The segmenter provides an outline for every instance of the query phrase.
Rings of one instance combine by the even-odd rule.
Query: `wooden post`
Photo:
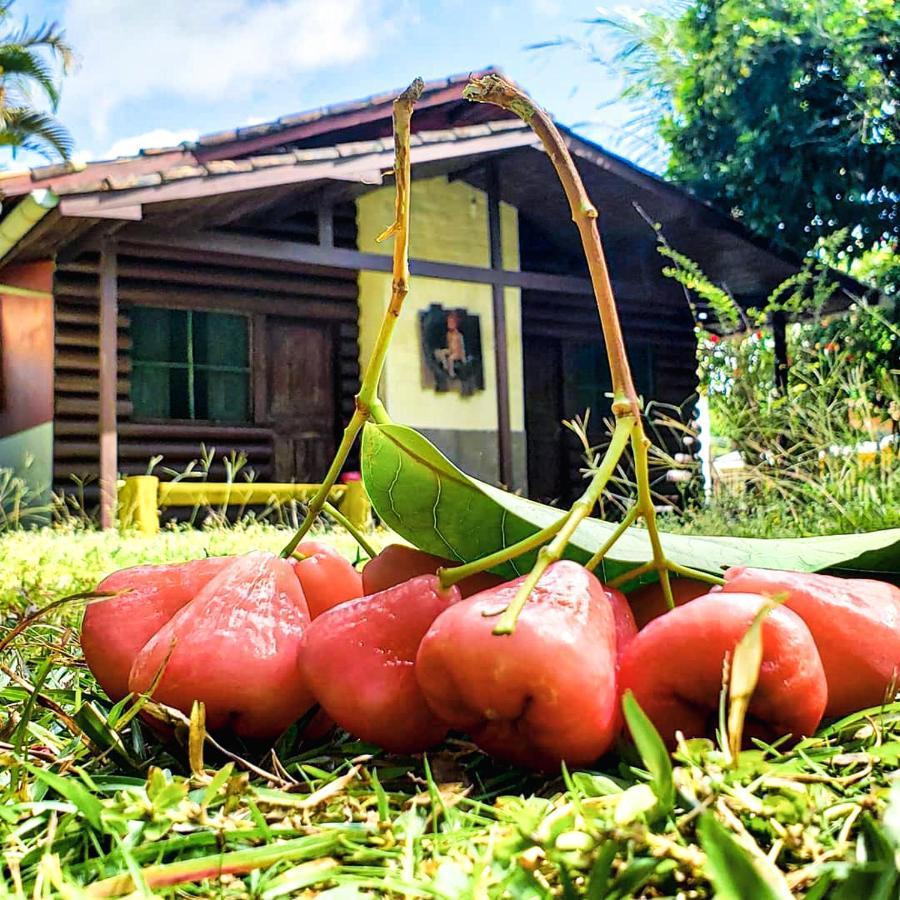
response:
[[[333,207],[323,201],[318,208],[318,239],[320,247],[333,248],[334,244]]]
[[[504,284],[495,282],[492,286],[492,307],[494,327],[494,345],[496,377],[498,441],[498,459],[499,481],[506,486],[511,486],[513,477],[512,466],[512,439],[510,418],[509,381]],[[503,270],[501,221],[498,171],[495,163],[489,163],[487,170],[487,192],[490,256],[490,268],[499,271]]]
[[[101,246],[99,271],[99,393],[100,515],[101,529],[114,528],[117,497],[118,466],[116,409],[118,370],[117,324],[118,312],[117,279],[117,262],[115,245],[106,239]]]

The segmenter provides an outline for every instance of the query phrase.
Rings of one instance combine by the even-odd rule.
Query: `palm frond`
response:
[[[0,146],[6,146],[34,151],[50,159],[56,154],[68,160],[73,147],[72,137],[68,131],[53,115],[39,111],[29,107],[15,107],[2,110],[2,122],[0,122]]]
[[[70,44],[66,41],[65,32],[56,21],[44,22],[32,30],[27,19],[19,30],[4,37],[0,44],[7,44],[16,45],[26,49],[47,49],[62,62],[64,72],[70,71],[75,62],[75,54]],[[5,8],[0,5],[0,22],[4,16]]]
[[[5,82],[11,82],[20,90],[23,95],[27,97],[29,84],[34,83],[41,88],[55,111],[59,101],[59,92],[53,72],[49,64],[42,59],[39,53],[17,44],[0,44],[0,78]]]

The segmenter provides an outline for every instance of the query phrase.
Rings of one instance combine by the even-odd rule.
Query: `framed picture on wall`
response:
[[[422,352],[422,383],[425,388],[432,388],[438,392],[457,391],[463,396],[470,396],[476,392],[484,389],[484,378],[479,315],[472,314],[462,308],[446,308],[439,304],[433,304],[419,313],[420,333]]]

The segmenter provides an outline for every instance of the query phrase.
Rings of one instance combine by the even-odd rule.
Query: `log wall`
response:
[[[232,450],[245,452],[258,480],[273,480],[273,431],[263,422],[264,410],[253,409],[253,423],[242,425],[193,422],[142,422],[135,419],[130,399],[131,345],[129,307],[141,305],[241,313],[250,316],[251,374],[250,394],[254,396],[254,381],[266,373],[254,331],[264,329],[267,315],[331,323],[334,339],[337,406],[334,425],[336,434],[352,413],[358,377],[357,275],[356,271],[249,268],[243,261],[193,260],[182,251],[143,247],[121,240],[119,247],[118,391],[119,473],[144,474],[153,456],[164,456],[153,473],[168,478],[163,466],[179,471],[201,455],[203,445],[216,448],[216,462],[209,478],[224,478],[223,458]],[[73,489],[76,480],[88,479],[90,500],[97,496],[96,479],[99,469],[98,418],[98,354],[99,326],[97,253],[84,253],[74,261],[59,263],[55,274],[54,489]]]

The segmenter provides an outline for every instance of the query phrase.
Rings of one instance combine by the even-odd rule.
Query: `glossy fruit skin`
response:
[[[627,647],[619,671],[620,693],[630,689],[669,747],[674,746],[677,729],[687,738],[712,736],[718,716],[724,657],[732,653],[766,599],[758,595],[714,593],[700,597],[650,622]],[[763,622],[763,660],[745,724],[745,735],[771,740],[790,734],[797,737],[814,733],[822,717],[828,697],[824,669],[810,631],[799,616],[781,606],[770,611]]]
[[[97,587],[97,591],[128,591],[120,596],[90,603],[85,610],[80,639],[86,663],[99,684],[112,701],[117,702],[127,694],[129,674],[136,655],[153,635],[206,584],[234,561],[234,557],[213,557],[173,565],[143,565],[120,570],[106,577]]]
[[[628,594],[628,598],[638,630],[642,630],[650,621],[669,612],[660,583],[656,582],[643,586]],[[710,583],[688,578],[674,578],[670,581],[675,607],[681,606],[690,601],[711,592]]]
[[[307,541],[298,545],[295,552],[305,558],[291,560],[305,596],[310,615],[314,619],[328,609],[345,601],[363,596],[362,576],[343,555],[325,544],[313,541]]]
[[[575,562],[561,561],[549,566],[522,611],[512,636],[492,635],[497,613],[513,599],[522,578],[474,595],[451,607],[434,622],[420,645],[416,666],[419,683],[432,710],[454,728],[465,730],[483,751],[523,767],[554,771],[562,760],[575,765],[590,763],[609,749],[617,730],[616,657],[616,626],[612,607],[599,580]]]
[[[240,557],[207,584],[152,637],[138,655],[130,672],[129,687],[134,693],[147,692],[161,666],[166,666],[153,698],[188,715],[195,699],[205,702],[207,725],[210,730],[227,729],[248,740],[273,740],[312,706],[314,700],[301,675],[300,656],[310,619],[300,584],[290,563],[269,553],[256,551]]]
[[[423,575],[378,593],[340,605],[321,615],[308,629],[302,661],[303,676],[320,705],[337,724],[355,736],[395,753],[421,752],[440,742],[447,734],[447,725],[438,719],[429,708],[416,680],[415,661],[421,639],[437,617],[461,599],[457,588],[442,590],[435,575]]]
[[[751,591],[768,596],[786,595],[784,605],[799,615],[810,629],[822,659],[829,687],[828,716],[840,716],[881,704],[892,681],[900,677],[900,589],[888,583],[873,580],[840,578],[822,575],[741,567],[735,567],[725,573],[724,592]]]
[[[364,566],[362,575],[364,592],[367,596],[376,593],[420,575],[435,574],[439,568],[460,565],[454,561],[426,553],[415,548],[399,544],[393,544],[387,546]],[[462,596],[466,597],[503,583],[504,579],[491,573],[486,572],[471,576],[457,585]]]
[[[632,609],[625,595],[617,589],[606,585],[602,585],[604,591],[613,611],[616,635],[616,647],[617,659],[620,661],[625,649],[637,633],[638,629]]]

